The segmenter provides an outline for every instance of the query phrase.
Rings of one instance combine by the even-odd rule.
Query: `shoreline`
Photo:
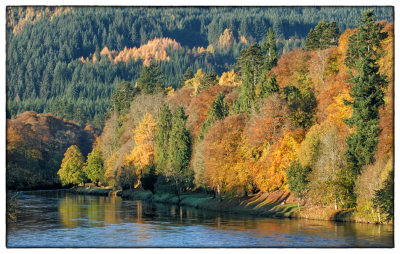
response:
[[[93,188],[75,187],[68,190],[74,194],[87,195],[110,196],[119,196],[124,199],[131,200],[138,200],[177,205],[192,207],[198,209],[237,214],[244,214],[272,218],[292,218],[344,222],[378,224],[375,222],[366,220],[362,218],[355,218],[354,213],[354,209],[342,210],[334,210],[333,208],[311,207],[300,206],[300,213],[296,203],[290,193],[282,191],[265,194],[256,194],[245,197],[232,197],[224,199],[220,202],[217,198],[213,198],[213,196],[202,193],[190,192],[180,194],[180,201],[176,195],[169,193],[157,193],[153,194],[147,190],[133,190],[116,191],[111,188],[106,189],[102,188]],[[384,224],[393,225],[393,223],[381,223]]]

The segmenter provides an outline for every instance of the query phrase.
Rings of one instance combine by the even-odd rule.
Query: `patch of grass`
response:
[[[181,205],[192,206],[190,207],[200,208],[204,207],[207,203],[213,200],[212,196],[199,194],[192,195],[188,194],[190,195],[182,195],[181,198]]]

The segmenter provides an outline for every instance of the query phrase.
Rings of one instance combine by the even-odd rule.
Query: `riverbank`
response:
[[[181,194],[180,201],[176,195],[169,193],[157,193],[153,194],[149,191],[145,190],[133,190],[115,191],[110,188],[98,188],[94,187],[90,188],[76,187],[69,190],[74,193],[88,195],[99,195],[108,196],[115,195],[120,196],[125,199],[134,200],[138,200],[179,205],[192,207],[200,209],[241,214],[246,214],[274,218],[298,218],[344,222],[376,223],[376,221],[370,221],[363,218],[356,217],[354,209],[344,210],[336,210],[332,208],[300,206],[300,212],[295,199],[289,192],[282,191],[278,191],[270,193],[250,195],[246,197],[235,197],[224,199],[220,201],[212,196],[207,194],[191,192]]]

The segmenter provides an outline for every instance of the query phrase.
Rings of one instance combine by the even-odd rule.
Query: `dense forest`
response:
[[[29,10],[40,17],[27,16],[26,10],[14,9],[8,28],[7,80],[8,112],[12,117],[21,111],[32,109],[72,119],[83,126],[91,122],[98,128],[104,125],[90,151],[80,146],[76,140],[69,143],[63,158],[58,158],[58,169],[54,164],[50,174],[57,184],[70,185],[89,182],[118,189],[145,189],[153,192],[170,192],[180,196],[183,192],[194,191],[209,193],[220,200],[232,197],[263,194],[280,190],[290,191],[300,204],[311,207],[330,207],[335,210],[350,209],[362,220],[379,222],[393,220],[393,81],[394,69],[392,8],[382,8],[366,11],[361,8],[175,8],[162,11],[156,8],[135,9],[115,8],[66,8],[62,10]],[[18,36],[38,33],[46,23],[45,37],[53,34],[58,22],[66,24],[66,31],[82,31],[77,44],[63,44],[50,39],[47,44],[55,43],[53,51],[39,50],[37,58],[12,48],[20,44],[33,44],[36,40],[19,41]],[[26,149],[15,143],[25,134],[12,126],[25,114],[7,122],[7,179],[10,188],[24,188],[24,183],[11,183],[9,176],[18,175],[26,169],[18,160],[25,157],[9,157],[16,151],[25,156],[37,142],[29,143]],[[39,59],[63,59],[41,72]],[[49,74],[45,89],[43,81],[27,83],[30,78],[39,79]],[[27,70],[32,59],[38,62],[33,72]],[[127,21],[137,32],[123,31]],[[294,38],[299,38],[299,44],[286,45]],[[22,55],[31,57],[22,65]],[[84,131],[93,132],[91,125],[87,125]],[[88,34],[98,39],[94,45]],[[12,68],[22,69],[10,75]],[[117,16],[108,24],[105,19]],[[69,50],[64,55],[60,46]],[[68,45],[76,45],[73,53]],[[46,42],[35,45],[39,49]],[[20,62],[9,67],[12,61]]]
[[[135,84],[144,65],[148,64],[151,59],[156,60],[163,74],[163,87],[181,88],[183,75],[188,68],[209,73],[215,72],[219,75],[233,68],[240,51],[255,42],[260,43],[265,39],[269,28],[273,28],[277,41],[277,50],[279,55],[292,49],[304,45],[307,33],[322,20],[329,22],[335,21],[340,32],[355,27],[357,19],[364,8],[354,7],[337,8],[325,7],[295,7],[239,8],[218,7],[164,8],[68,7],[7,7],[7,117],[9,118],[28,110],[43,113],[50,112],[58,116],[73,120],[82,126],[89,122],[100,131],[110,107],[109,98],[118,85],[124,81]],[[392,21],[393,13],[390,7],[376,7],[374,12],[378,19]]]

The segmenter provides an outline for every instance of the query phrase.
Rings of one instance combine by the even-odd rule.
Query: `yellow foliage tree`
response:
[[[283,189],[287,190],[287,184],[286,171],[292,161],[294,161],[298,157],[296,152],[298,145],[296,137],[293,133],[287,133],[280,141],[273,145],[269,151],[267,150],[263,157],[255,166],[258,170],[258,175],[255,179],[255,183],[262,192],[267,192],[276,190]]]
[[[219,85],[222,86],[230,86],[234,87],[239,86],[241,85],[241,81],[237,74],[233,71],[235,70],[232,70],[228,72],[224,72],[221,76],[219,80]]]
[[[194,91],[193,95],[196,95],[199,88],[204,81],[205,77],[205,73],[203,72],[201,68],[199,69],[198,69],[196,73],[192,79],[189,79],[185,81],[185,85],[184,88],[194,87]]]
[[[230,50],[234,42],[234,39],[232,31],[228,28],[226,28],[223,33],[223,34],[220,35],[217,46],[221,49],[225,49]]]
[[[143,168],[150,165],[154,162],[154,154],[156,126],[157,124],[149,113],[147,112],[142,121],[136,128],[133,132],[134,134],[133,138],[136,144],[136,145],[132,150],[125,158],[124,162],[128,166],[134,165],[136,168],[136,174],[139,180],[143,169]]]

